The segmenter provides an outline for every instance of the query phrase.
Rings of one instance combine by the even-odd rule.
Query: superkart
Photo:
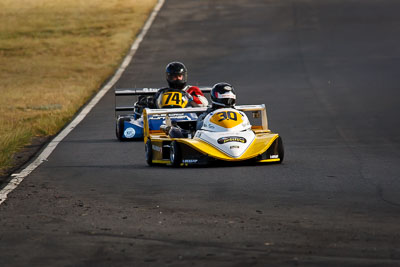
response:
[[[153,102],[153,98],[159,89],[157,88],[134,88],[130,89],[115,89],[115,108],[116,130],[116,136],[120,141],[139,140],[143,138],[143,120],[142,113],[145,108],[152,108]],[[155,114],[148,117],[149,130],[157,130],[164,123],[165,115],[161,114]],[[197,118],[196,113],[184,113],[181,108],[181,112],[170,116],[175,116],[175,119],[182,121],[187,120],[196,120]],[[208,93],[211,91],[211,87],[199,87],[203,93]],[[122,99],[125,101],[118,101]],[[121,103],[126,105],[121,105]]]
[[[243,105],[230,108],[218,109],[208,114],[201,129],[196,131],[197,120],[180,120],[174,118],[174,114],[182,113],[182,109],[153,109],[145,108],[143,112],[145,155],[146,161],[148,165],[162,164],[176,166],[203,165],[220,162],[231,163],[235,162],[268,163],[282,163],[284,158],[284,149],[281,137],[277,133],[273,133],[268,127],[267,115],[265,105]],[[157,129],[151,128],[150,118],[156,115],[165,115],[165,122]],[[185,113],[194,113],[199,114],[205,112],[207,108],[201,107],[199,108],[185,108]],[[252,113],[252,123],[246,113]]]

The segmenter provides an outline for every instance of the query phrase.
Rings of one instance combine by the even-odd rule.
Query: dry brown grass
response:
[[[12,157],[22,147],[29,144],[33,137],[54,135],[68,122],[80,107],[98,90],[100,86],[114,71],[121,61],[157,0],[1,0],[0,5],[0,170],[0,175],[13,164]]]

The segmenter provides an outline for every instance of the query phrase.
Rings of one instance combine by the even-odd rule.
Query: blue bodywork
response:
[[[119,141],[140,139],[143,138],[143,125],[142,112],[144,108],[150,107],[153,102],[152,97],[158,92],[159,88],[133,88],[129,89],[115,89],[115,100],[116,134]],[[161,125],[165,122],[165,116],[156,115],[149,118],[149,130],[159,130]],[[197,120],[198,116],[194,113],[186,113],[182,112],[181,114],[176,114],[176,116],[169,116],[173,120],[177,120],[181,121],[190,120]],[[137,100],[134,105],[125,106],[117,105],[117,97],[123,97],[130,96],[137,97]],[[203,93],[208,93],[211,91],[211,87],[199,87]],[[116,112],[127,112],[119,116]]]
[[[124,139],[134,139],[143,138],[143,120],[141,117],[137,119],[133,116],[124,116],[124,118],[129,118],[129,120],[123,120],[123,129],[118,129],[123,132],[122,137]],[[165,116],[151,116],[148,121],[149,121],[149,130],[159,130],[161,125],[165,123]],[[183,113],[181,114],[176,114],[176,116],[170,116],[171,120],[177,120],[181,121],[188,120],[197,120],[198,116],[194,113]]]

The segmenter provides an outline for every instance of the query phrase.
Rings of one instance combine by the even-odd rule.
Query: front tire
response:
[[[146,163],[150,166],[154,165],[153,164],[152,157],[153,157],[152,148],[152,143],[150,139],[148,139],[145,145],[145,151]]]
[[[176,141],[172,141],[170,145],[170,161],[172,166],[177,167],[181,165],[182,159],[180,147],[178,142]]]

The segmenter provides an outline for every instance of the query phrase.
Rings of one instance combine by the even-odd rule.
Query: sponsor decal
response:
[[[187,159],[182,161],[184,162],[182,163],[196,163],[199,161],[196,159]]]
[[[134,137],[136,132],[135,132],[134,128],[130,127],[129,127],[125,129],[124,134],[126,138],[132,138]]]
[[[270,155],[271,160],[272,159],[275,159],[279,157],[279,155]]]
[[[155,120],[165,119],[165,115],[164,115],[154,114],[156,115],[152,115],[148,118],[150,119]]]
[[[160,89],[154,88],[143,88],[142,91],[145,92],[156,92]]]
[[[234,136],[228,136],[226,137],[222,137],[217,140],[218,144],[224,144],[230,142],[235,142],[246,143],[247,141],[244,137]]]
[[[230,149],[239,149],[241,147],[237,146],[230,146]]]
[[[161,147],[160,146],[152,145],[152,149],[155,151],[160,152],[161,151]]]
[[[190,120],[191,118],[190,116],[186,115],[183,113],[178,113],[170,115],[170,118],[177,119],[181,119]],[[153,114],[155,115],[150,115],[150,119],[158,120],[161,119],[165,119],[166,115],[164,114]],[[162,111],[165,110],[165,111],[169,109],[158,109]]]

